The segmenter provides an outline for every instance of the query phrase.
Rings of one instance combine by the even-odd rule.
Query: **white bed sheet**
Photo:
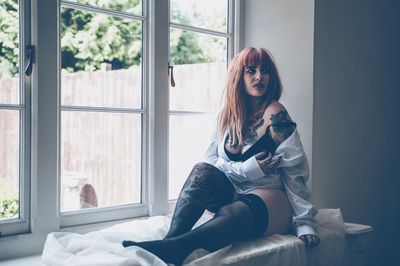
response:
[[[321,209],[316,217],[317,229],[321,239],[320,246],[313,248],[305,248],[304,244],[296,237],[292,235],[274,235],[253,240],[237,242],[213,253],[201,249],[194,251],[183,263],[188,266],[213,265],[246,265],[250,266],[269,265],[324,266],[342,265],[345,243],[344,225],[340,209]],[[123,248],[121,244],[123,240],[129,239],[135,241],[140,241],[160,239],[166,234],[170,223],[170,216],[156,216],[150,218],[122,223],[106,229],[85,234],[58,232],[50,233],[47,238],[41,259],[42,264],[48,266],[106,266],[110,265],[121,266],[146,265],[165,266],[166,264],[154,255],[138,247]],[[196,225],[197,226],[211,218],[209,214],[205,214]]]

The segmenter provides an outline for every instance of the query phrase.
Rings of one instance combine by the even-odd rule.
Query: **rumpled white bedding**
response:
[[[296,237],[292,235],[273,235],[249,241],[238,242],[212,253],[200,249],[195,251],[185,260],[184,265],[190,266],[201,265],[244,265],[251,266],[268,265],[325,266],[342,265],[345,243],[344,225],[340,209],[320,209],[316,217],[317,228],[321,241],[320,246],[313,248],[305,248],[304,244]],[[58,232],[50,233],[47,238],[41,259],[42,264],[48,266],[129,266],[138,265],[145,266],[149,265],[162,266],[167,265],[154,255],[138,247],[123,248],[121,244],[123,240],[129,239],[135,241],[139,241],[161,239],[167,232],[170,222],[170,216],[156,216],[141,220],[136,220],[119,224],[106,229],[85,234]],[[196,225],[196,227],[212,217],[206,213]]]

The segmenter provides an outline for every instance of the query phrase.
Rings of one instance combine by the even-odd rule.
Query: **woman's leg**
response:
[[[167,263],[172,263],[179,266],[187,256],[193,251],[199,248],[203,248],[211,252],[215,251],[237,240],[260,236],[263,235],[268,224],[268,210],[262,199],[255,195],[244,195],[237,200],[219,209],[211,220],[196,228],[191,231],[178,236],[156,241],[150,241],[137,243],[132,241],[123,241],[124,247],[135,245],[141,247],[154,254]]]
[[[269,223],[266,233],[266,235],[277,234],[285,234],[290,233],[292,220],[293,215],[290,203],[285,192],[281,189],[264,188],[260,189],[255,189],[248,193],[254,194],[260,197],[268,207],[268,212],[270,216]]]
[[[190,231],[194,225],[204,212],[207,209],[215,213],[218,209],[232,201],[234,194],[234,188],[225,175],[225,174],[215,167],[207,163],[199,163],[194,166],[179,195],[172,218],[170,229],[165,238],[174,237]]]

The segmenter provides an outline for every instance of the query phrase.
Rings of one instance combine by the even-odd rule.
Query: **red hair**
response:
[[[267,93],[263,96],[267,106],[273,101],[277,101],[280,99],[282,91],[282,86],[276,66],[272,56],[266,49],[262,48],[257,49],[252,47],[248,47],[241,51],[232,61],[228,70],[228,74],[222,100],[222,108],[218,117],[218,126],[221,137],[228,129],[230,134],[233,144],[243,144],[242,137],[242,133],[244,122],[246,115],[246,95],[243,78],[244,72],[244,68],[248,66],[254,66],[259,65],[268,69],[268,72],[270,76]]]

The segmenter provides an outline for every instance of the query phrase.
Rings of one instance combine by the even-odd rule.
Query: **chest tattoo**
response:
[[[264,122],[263,113],[265,112],[258,112],[253,119],[249,119],[245,124],[243,132],[243,140],[245,145],[250,145],[254,144],[257,140],[258,139],[257,134],[257,129],[258,129],[263,126],[265,121]]]

